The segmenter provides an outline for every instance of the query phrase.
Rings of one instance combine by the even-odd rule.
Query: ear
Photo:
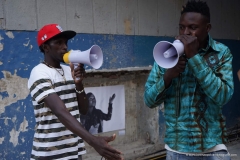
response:
[[[208,23],[206,27],[208,33],[209,31],[210,33],[210,31],[212,27],[210,23]]]
[[[49,48],[49,46],[48,45],[44,43],[43,45],[42,43],[42,48],[44,51],[44,53],[48,52]]]

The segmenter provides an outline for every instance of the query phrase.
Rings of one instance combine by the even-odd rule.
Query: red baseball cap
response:
[[[66,38],[69,39],[73,38],[76,34],[76,32],[74,31],[69,30],[65,31],[63,31],[63,29],[57,24],[48,24],[44,26],[39,30],[37,37],[37,40],[38,46],[41,46],[43,43],[52,38],[55,36],[61,36]]]

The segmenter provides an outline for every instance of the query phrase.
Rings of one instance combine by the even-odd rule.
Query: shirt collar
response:
[[[211,47],[213,50],[218,52],[219,50],[220,52],[219,47],[216,46],[216,43],[208,33],[208,43],[206,48],[201,48],[199,52],[201,53],[202,52],[206,53]]]

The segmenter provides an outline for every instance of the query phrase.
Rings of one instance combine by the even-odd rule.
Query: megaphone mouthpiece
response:
[[[176,55],[175,48],[174,47],[170,47],[168,50],[163,53],[163,55],[165,58],[169,58]]]
[[[95,54],[90,54],[90,61],[92,61],[98,59],[98,56]]]

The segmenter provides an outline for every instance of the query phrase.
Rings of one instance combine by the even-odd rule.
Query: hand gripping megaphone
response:
[[[153,50],[153,55],[154,59],[159,66],[165,68],[170,68],[174,67],[177,63],[179,58],[183,53],[184,51],[184,47],[183,43],[179,40],[176,40],[172,43],[165,41],[161,41],[156,44]]]
[[[64,62],[68,64],[68,63],[72,62],[70,63],[76,64],[80,63],[88,65],[94,68],[95,69],[97,69],[101,67],[103,62],[103,56],[101,48],[97,45],[93,45],[91,48],[85,51],[75,50],[71,50],[68,52],[64,54],[63,58]],[[75,64],[74,66],[76,66]]]

